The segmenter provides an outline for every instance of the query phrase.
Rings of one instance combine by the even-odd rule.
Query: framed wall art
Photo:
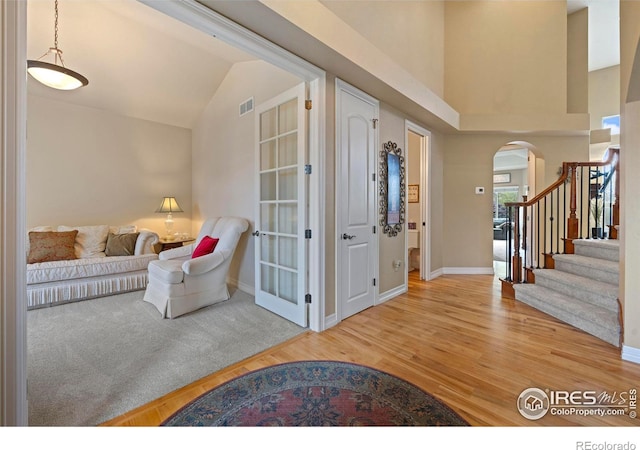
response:
[[[493,182],[494,184],[505,183],[510,183],[511,181],[511,174],[509,173],[504,173],[500,174],[494,174],[493,177]]]
[[[411,184],[409,185],[408,186],[407,197],[407,201],[410,203],[418,203],[419,201],[419,185],[415,184]]]

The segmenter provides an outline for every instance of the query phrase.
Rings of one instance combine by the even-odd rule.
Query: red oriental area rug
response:
[[[414,385],[387,373],[366,366],[336,361],[302,361],[272,366],[245,374],[209,391],[180,410],[164,422],[162,426],[358,426],[465,426],[470,425],[449,407]]]

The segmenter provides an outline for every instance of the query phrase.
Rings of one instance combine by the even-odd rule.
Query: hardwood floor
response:
[[[612,395],[638,388],[640,384],[640,365],[620,360],[620,350],[519,302],[501,297],[499,280],[491,276],[446,275],[425,283],[412,272],[407,293],[349,318],[323,333],[307,332],[291,340],[236,364],[105,423],[104,426],[155,426],[193,399],[220,384],[244,373],[274,364],[297,360],[322,359],[349,361],[377,368],[409,381],[442,400],[474,426],[582,426],[639,425],[638,419],[622,416],[546,415],[538,421],[527,420],[517,410],[516,403],[521,391],[531,387],[556,391],[593,391]]]

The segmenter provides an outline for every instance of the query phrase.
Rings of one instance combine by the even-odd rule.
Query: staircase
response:
[[[574,254],[553,254],[554,269],[534,269],[535,284],[521,283],[513,285],[516,299],[603,340],[617,347],[621,346],[621,328],[618,298],[619,260],[619,241],[603,239],[574,239]]]

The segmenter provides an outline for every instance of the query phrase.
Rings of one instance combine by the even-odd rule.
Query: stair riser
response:
[[[548,278],[539,274],[536,278],[536,284],[584,301],[597,306],[605,308],[613,312],[618,313],[618,307],[617,296],[611,296],[607,297],[602,295],[603,294],[580,289],[582,287],[564,283],[558,280]]]
[[[606,272],[593,267],[575,264],[565,261],[555,260],[555,269],[558,270],[563,271],[577,275],[615,285],[619,283],[619,273]]]
[[[619,249],[615,249],[600,247],[595,247],[587,245],[575,245],[575,254],[578,255],[590,257],[612,261],[619,262]]]
[[[550,304],[540,300],[525,293],[520,292],[518,295],[518,300],[534,308],[539,310],[592,335],[617,347],[620,345],[620,327],[615,327],[612,329],[606,329],[584,318],[579,317],[575,315],[559,309]]]

